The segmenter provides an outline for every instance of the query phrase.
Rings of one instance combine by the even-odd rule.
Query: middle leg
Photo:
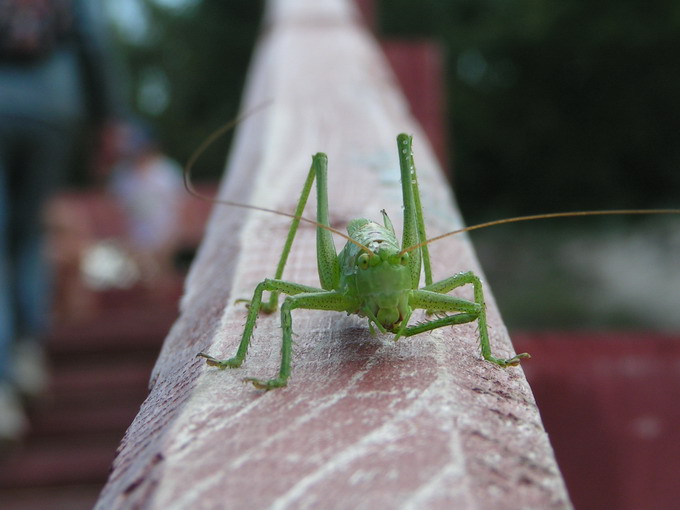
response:
[[[484,359],[500,366],[511,366],[518,365],[523,358],[530,358],[529,353],[521,353],[508,359],[498,358],[492,355],[489,340],[486,312],[486,307],[481,280],[473,272],[464,272],[427,286],[422,289],[413,291],[410,303],[413,308],[423,308],[429,311],[457,312],[461,313],[427,322],[406,330],[405,336],[411,335],[445,326],[470,322],[477,320],[480,340],[481,353]],[[474,302],[448,295],[446,293],[456,288],[468,284],[472,284],[474,293]]]

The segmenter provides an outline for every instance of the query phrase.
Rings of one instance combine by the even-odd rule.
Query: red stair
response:
[[[176,303],[181,291],[181,283],[178,279],[164,300],[150,302],[148,294],[141,288],[125,292],[125,304],[98,314],[84,322],[63,325],[55,329],[47,341],[51,372],[50,393],[31,411],[31,430],[24,443],[0,461],[0,500],[4,509],[20,510],[54,508],[83,509],[92,507],[106,478],[118,444],[146,396],[149,376],[162,341],[177,315]]]
[[[50,380],[48,394],[30,409],[31,428],[23,443],[0,457],[0,506],[3,510],[58,509],[78,510],[92,508],[106,479],[118,445],[146,396],[150,374],[163,341],[178,314],[177,304],[182,291],[183,277],[175,273],[159,278],[161,285],[151,290],[141,285],[122,290],[95,291],[78,282],[76,303],[86,303],[86,307],[74,308],[64,296],[74,289],[64,280],[79,278],[78,262],[72,258],[78,250],[100,240],[120,237],[124,232],[124,223],[119,209],[111,197],[101,191],[63,193],[56,199],[60,237],[52,239],[52,249],[57,269],[57,321],[47,340]],[[183,211],[180,243],[189,252],[197,246],[211,205],[200,201],[190,201]],[[211,195],[212,186],[201,191]]]

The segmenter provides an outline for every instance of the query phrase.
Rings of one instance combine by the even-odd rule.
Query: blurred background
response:
[[[675,139],[680,129],[680,97],[675,93],[680,83],[680,10],[672,1],[644,2],[632,0],[601,2],[595,8],[587,1],[460,1],[428,0],[419,3],[397,0],[390,2],[363,2],[381,39],[436,42],[443,73],[441,111],[443,126],[441,155],[467,224],[518,215],[558,211],[677,207],[680,191],[680,148]],[[680,231],[675,218],[645,217],[616,217],[550,221],[507,226],[470,234],[510,328],[638,328],[673,331],[680,329],[676,303],[680,302]],[[127,95],[134,110],[152,123],[168,155],[184,163],[206,136],[237,112],[245,74],[258,30],[263,1],[214,2],[209,0],[125,0],[107,3],[118,48],[128,74]],[[197,179],[217,179],[222,172],[229,136],[209,149],[196,168]]]
[[[383,2],[379,17],[384,34],[414,37],[434,37],[443,47],[446,74],[447,126],[454,190],[468,224],[510,216],[558,211],[664,207],[676,207],[680,192],[680,148],[674,140],[680,126],[680,100],[675,92],[680,78],[680,64],[675,57],[680,53],[679,10],[674,2],[605,1],[596,3],[571,0],[566,2],[534,1],[426,1],[414,6],[405,1]],[[479,232],[472,237],[510,328],[588,328],[635,327],[678,331],[677,304],[680,300],[680,256],[677,218],[615,218],[541,222]]]
[[[49,255],[56,270],[54,318],[47,345],[51,379],[47,392],[27,407],[31,428],[21,445],[12,445],[0,460],[0,499],[18,508],[89,508],[99,492],[118,441],[144,398],[150,367],[174,318],[184,275],[198,244],[211,205],[183,197],[178,178],[180,167],[210,133],[236,115],[265,2],[252,0],[102,0],[109,86],[116,89],[116,105],[97,133],[85,124],[77,138],[62,188],[47,205]],[[408,69],[394,68],[444,165],[467,225],[517,215],[576,210],[678,207],[680,191],[680,94],[680,3],[666,1],[494,0],[357,1],[392,62],[405,53],[425,66],[430,83],[419,82]],[[624,507],[622,484],[634,485],[639,500],[669,493],[663,477],[680,469],[666,445],[677,438],[679,382],[680,231],[677,217],[613,217],[546,221],[498,227],[470,234],[489,282],[518,349],[545,355],[526,369],[577,508]],[[206,152],[194,170],[199,189],[211,193],[223,169],[230,140],[229,134]],[[169,230],[164,238],[148,243],[147,228]],[[157,215],[148,204],[176,204]],[[632,413],[624,417],[615,413],[623,407]]]
[[[680,97],[675,93],[680,83],[680,11],[674,2],[606,1],[594,6],[585,1],[460,1],[428,0],[417,3],[399,0],[388,2],[361,2],[379,36],[384,40],[435,41],[442,67],[441,154],[467,224],[517,215],[559,211],[667,207],[677,206],[680,193],[680,148],[675,139],[680,129]],[[680,330],[680,316],[674,312],[680,299],[680,231],[675,218],[643,217],[615,217],[541,222],[502,227],[471,234],[494,292],[510,328],[639,328],[669,331]],[[206,135],[237,112],[244,76],[257,32],[263,2],[254,1],[217,2],[192,0],[137,1],[108,2],[118,44],[129,74],[129,97],[136,111],[152,121],[169,155],[184,163]],[[202,158],[195,172],[199,178],[219,177],[229,142],[228,135]]]

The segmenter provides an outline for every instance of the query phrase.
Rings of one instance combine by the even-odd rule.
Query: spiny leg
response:
[[[311,293],[300,294],[287,297],[281,307],[282,344],[281,349],[281,363],[278,377],[268,380],[262,380],[255,378],[245,378],[243,382],[251,382],[256,388],[267,390],[286,386],[291,370],[292,344],[292,322],[291,311],[296,308],[322,310],[347,311],[356,307],[356,302],[342,294],[335,291],[320,291]]]
[[[402,245],[402,250],[426,240],[426,233],[414,159],[412,151],[412,136],[405,134],[399,134],[397,138],[402,188],[402,196],[404,211],[404,221]],[[411,252],[409,264],[412,275],[413,289],[417,288],[420,280],[421,262],[425,275],[425,280],[428,285],[432,283],[432,274],[428,246],[424,245],[420,248]]]
[[[317,198],[317,222],[322,225],[329,226],[327,182],[327,167],[328,163],[327,156],[323,153],[317,153],[312,158],[312,163],[302,190],[286,240],[275,273],[274,279],[281,280],[286,263],[300,223],[300,218],[304,211],[313,183],[316,178]],[[330,290],[336,288],[339,280],[340,270],[331,232],[317,226],[317,259],[319,276],[322,290]],[[278,308],[278,298],[280,291],[272,291],[268,301],[262,303],[261,310],[269,314]]]
[[[256,286],[252,300],[248,309],[248,313],[244,330],[236,355],[230,359],[221,360],[202,352],[196,355],[206,359],[207,364],[223,369],[240,367],[246,356],[258,313],[262,305],[262,295],[264,291],[275,292],[283,292],[290,295],[320,291],[320,289],[304,285],[278,280],[266,279]]]
[[[274,279],[279,280],[282,278],[286,263],[299,226],[300,220],[307,202],[315,176],[315,167],[313,163],[309,171],[294,213],[295,217],[292,222],[285,242],[280,257],[275,274]],[[262,303],[261,308],[265,313],[270,313],[276,310],[278,306],[278,301],[279,291],[272,291],[268,301]]]
[[[511,366],[518,365],[521,359],[530,358],[529,353],[521,353],[507,359],[499,358],[492,355],[491,351],[487,325],[486,308],[481,280],[472,272],[464,272],[414,291],[409,301],[412,307],[436,311],[453,312],[457,311],[463,313],[427,322],[427,323],[406,330],[405,336],[450,325],[478,320],[481,353],[484,359],[500,366]],[[474,303],[454,296],[449,296],[445,293],[466,284],[473,284],[474,296]]]

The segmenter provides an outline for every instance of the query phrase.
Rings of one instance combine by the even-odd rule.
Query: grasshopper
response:
[[[382,211],[382,224],[363,218],[351,220],[347,226],[348,236],[330,229],[327,190],[327,157],[323,152],[314,155],[274,277],[258,284],[249,305],[246,322],[239,347],[234,357],[222,361],[204,353],[198,353],[210,365],[222,368],[239,368],[245,359],[259,311],[273,312],[278,306],[278,299],[281,292],[287,296],[281,306],[282,345],[280,370],[277,377],[267,380],[245,378],[256,387],[265,390],[286,386],[291,370],[292,338],[292,311],[299,308],[345,312],[367,318],[371,331],[374,327],[382,333],[394,333],[395,340],[443,327],[477,321],[482,356],[485,360],[503,367],[518,365],[521,359],[530,357],[527,352],[505,359],[493,356],[490,347],[482,282],[473,272],[462,272],[433,284],[425,229],[412,150],[412,137],[401,133],[397,138],[403,198],[403,230],[401,244],[386,212]],[[314,181],[316,182],[317,204],[317,258],[320,289],[282,280],[283,271]],[[409,319],[414,309],[424,309],[432,313],[447,314],[416,325],[409,325]],[[469,284],[474,288],[474,301],[449,295],[450,290]],[[338,255],[332,237],[333,232],[347,238],[347,243]],[[419,288],[422,268],[425,273],[426,286]],[[270,292],[269,302],[263,302],[264,291]]]
[[[531,358],[527,352],[506,359],[496,357],[491,353],[482,281],[473,272],[462,272],[437,282],[432,281],[428,244],[459,233],[507,223],[560,217],[622,214],[679,214],[680,209],[584,211],[544,214],[503,219],[463,228],[427,239],[412,149],[412,136],[401,134],[397,136],[403,201],[403,228],[401,244],[386,211],[382,211],[382,224],[363,218],[350,220],[345,234],[330,227],[327,191],[327,156],[322,152],[315,155],[294,214],[231,202],[219,202],[235,206],[267,211],[293,218],[274,278],[264,280],[258,284],[250,301],[244,331],[237,351],[233,358],[221,360],[202,352],[196,355],[206,359],[207,364],[221,369],[240,367],[244,362],[259,312],[274,312],[278,307],[279,294],[287,295],[280,309],[282,334],[281,359],[278,376],[267,380],[249,377],[243,380],[260,389],[268,390],[286,386],[291,372],[292,340],[292,311],[299,308],[345,312],[367,318],[370,330],[394,334],[395,340],[444,327],[477,321],[481,354],[484,360],[502,367],[517,366],[522,359]],[[320,288],[303,285],[281,279],[300,221],[316,224],[317,260]],[[315,181],[317,196],[317,221],[301,217]],[[472,285],[474,300],[469,300],[447,294],[464,285]],[[414,309],[425,309],[429,320],[409,326],[409,319]],[[334,233],[348,240],[338,255],[332,239]],[[191,193],[197,195],[185,172],[185,184]],[[421,270],[425,273],[425,286],[419,289]],[[263,302],[264,291],[270,292],[269,300]]]

